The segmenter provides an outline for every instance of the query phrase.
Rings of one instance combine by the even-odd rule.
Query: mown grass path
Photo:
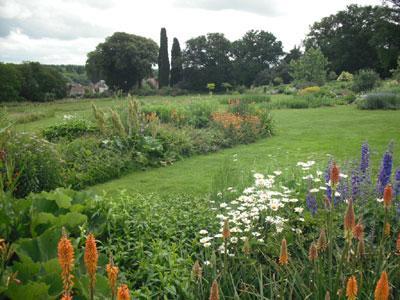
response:
[[[297,110],[274,110],[273,114],[276,124],[276,135],[253,144],[239,146],[212,154],[188,158],[177,162],[171,166],[132,173],[119,179],[89,188],[99,193],[103,190],[110,191],[123,189],[144,193],[158,193],[164,195],[176,193],[189,193],[197,195],[207,193],[210,188],[212,176],[225,160],[229,159],[234,163],[245,170],[265,171],[266,169],[277,168],[281,169],[295,165],[297,161],[311,159],[324,164],[328,161],[327,154],[331,154],[339,161],[346,159],[358,159],[362,142],[368,140],[372,150],[371,157],[374,168],[378,168],[382,154],[391,140],[395,142],[395,152],[400,152],[400,111],[362,111],[350,106],[336,106],[338,107]],[[400,165],[399,155],[395,155],[395,167]],[[237,161],[233,162],[233,156],[237,153]]]

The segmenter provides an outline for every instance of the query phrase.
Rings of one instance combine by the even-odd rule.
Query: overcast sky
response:
[[[174,36],[178,38],[183,49],[187,39],[211,32],[222,32],[232,41],[239,38],[249,29],[260,29],[272,32],[282,42],[286,51],[300,44],[312,23],[353,3],[362,5],[373,4],[380,4],[382,0],[214,0],[0,0],[0,61],[7,62],[37,61],[47,64],[84,64],[88,52],[94,50],[97,44],[116,31],[123,31],[151,38],[159,43],[160,27],[166,27],[170,44]]]

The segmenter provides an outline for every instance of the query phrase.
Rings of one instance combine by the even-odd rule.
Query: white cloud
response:
[[[0,0],[0,61],[15,61],[34,60],[46,63],[71,63],[84,64],[87,52],[92,51],[99,42],[116,31],[123,31],[151,38],[159,43],[160,27],[166,27],[170,45],[176,36],[184,49],[184,42],[190,38],[210,32],[222,32],[232,41],[239,38],[248,30],[253,29],[270,31],[283,42],[286,52],[295,45],[299,45],[313,23],[330,14],[334,13],[352,3],[363,5],[370,4],[380,4],[381,0],[339,0],[333,1],[315,0],[298,1],[294,0],[180,0],[53,0]]]

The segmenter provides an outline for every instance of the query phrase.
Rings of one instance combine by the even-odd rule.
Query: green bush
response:
[[[365,96],[357,101],[357,107],[361,109],[368,109],[372,110],[377,109],[400,109],[400,94],[398,94],[390,92],[376,92],[378,93],[373,93],[365,95]]]
[[[371,90],[377,86],[378,86],[379,82],[379,76],[375,71],[368,69],[364,70],[361,70],[354,76],[354,80],[352,88],[354,92],[363,92]]]
[[[85,120],[79,119],[72,119],[62,123],[50,126],[46,128],[42,131],[43,135],[47,140],[52,142],[56,141],[60,139],[65,139],[70,141],[78,137],[96,132],[98,130],[94,126]]]
[[[87,186],[106,181],[121,176],[123,172],[133,167],[132,157],[128,153],[116,148],[111,140],[103,140],[93,137],[86,137],[82,138],[78,138],[69,143],[62,146],[62,157],[66,164],[66,183],[76,189],[81,189]]]
[[[31,134],[20,133],[15,135],[13,139],[8,141],[6,148],[8,155],[10,155],[15,162],[15,168],[19,175],[15,192],[14,192],[17,197],[23,197],[32,192],[47,191],[63,185],[64,181],[62,175],[62,162],[59,154],[54,145],[43,139]]]

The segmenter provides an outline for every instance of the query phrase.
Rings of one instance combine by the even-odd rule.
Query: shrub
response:
[[[62,146],[62,157],[66,164],[66,183],[76,189],[81,189],[87,186],[106,181],[120,176],[125,171],[132,167],[131,157],[128,153],[114,147],[112,140],[101,140],[95,137],[87,137],[83,138],[78,138],[69,143]]]
[[[42,131],[43,135],[47,140],[52,142],[56,141],[60,139],[65,139],[70,141],[78,137],[96,132],[97,130],[93,125],[86,121],[81,119],[72,119],[67,121],[66,121],[59,124],[53,125],[46,128]]]
[[[353,76],[350,72],[342,71],[342,72],[337,79],[337,81],[346,82],[353,81]]]
[[[357,104],[358,108],[363,109],[372,109],[370,110],[379,109],[400,109],[400,94],[393,93],[389,92],[376,92],[378,93],[373,93],[365,95],[365,96],[357,101]]]
[[[299,95],[304,95],[308,94],[317,93],[321,91],[321,88],[318,86],[309,86],[311,87],[307,87],[299,91]]]
[[[363,92],[371,90],[377,86],[379,82],[379,76],[375,71],[368,69],[364,69],[366,70],[361,70],[354,76],[354,80],[352,88],[355,92]]]
[[[16,135],[13,139],[8,141],[6,148],[6,152],[11,156],[15,163],[15,168],[19,175],[18,182],[16,187],[15,194],[18,197],[23,197],[32,192],[47,191],[63,185],[62,168],[62,164],[60,156],[56,150],[55,146],[47,141],[34,135],[21,133]]]

